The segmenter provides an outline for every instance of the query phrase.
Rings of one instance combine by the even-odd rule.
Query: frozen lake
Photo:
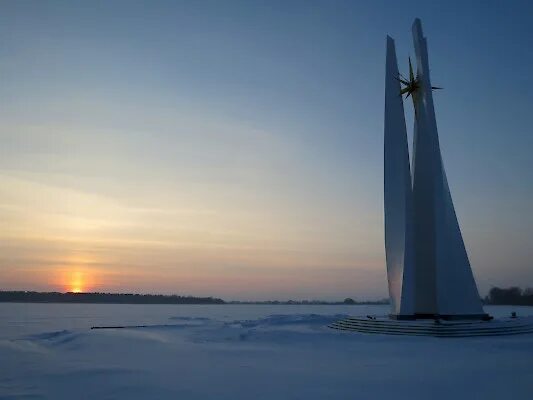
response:
[[[475,338],[399,337],[340,332],[326,328],[327,324],[347,315],[387,314],[388,306],[163,305],[21,304],[0,303],[0,399],[164,399],[169,398],[192,399],[426,399],[476,399],[528,398],[533,390],[533,335]],[[512,310],[522,316],[533,315],[533,307],[486,307],[486,311],[495,316],[508,316]],[[92,325],[155,325],[148,328],[105,330],[89,330]]]

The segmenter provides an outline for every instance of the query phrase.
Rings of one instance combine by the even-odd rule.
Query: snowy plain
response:
[[[371,335],[337,331],[327,328],[328,324],[348,315],[387,314],[387,306],[149,305],[2,304],[0,308],[0,399],[355,399],[533,399],[533,335],[466,338],[444,338]],[[508,316],[512,310],[523,316],[533,315],[533,307],[485,307],[493,316]],[[104,325],[152,325],[145,328],[94,330],[89,328]]]

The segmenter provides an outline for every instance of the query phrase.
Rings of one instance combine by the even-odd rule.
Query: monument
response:
[[[401,319],[436,318],[449,319],[485,319],[489,316],[484,313],[454,208],[440,150],[432,93],[436,88],[431,85],[428,57],[427,42],[423,34],[420,20],[416,19],[412,28],[416,58],[416,73],[409,58],[409,77],[403,77],[398,70],[394,40],[387,35],[385,98],[384,153],[384,183],[385,243],[388,283],[391,306],[390,318]],[[411,98],[414,108],[414,129],[413,160],[411,169],[404,112],[403,95]]]
[[[416,19],[413,25],[413,34],[416,58],[416,73],[409,58],[409,77],[402,76],[398,70],[394,40],[387,36],[386,57],[384,151],[384,182],[385,242],[387,272],[391,309],[389,315],[367,315],[348,317],[330,324],[329,327],[337,330],[373,334],[404,335],[444,337],[470,337],[533,333],[533,317],[517,318],[515,312],[511,317],[494,319],[484,312],[457,219],[441,155],[432,95],[432,91],[439,88],[431,86],[426,39],[423,35],[420,19]],[[414,110],[414,138],[411,167],[404,110],[404,96],[412,99]]]

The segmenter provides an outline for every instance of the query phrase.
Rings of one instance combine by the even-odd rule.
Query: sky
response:
[[[445,88],[434,95],[443,159],[471,264],[482,296],[493,286],[533,286],[533,219],[530,206],[533,198],[532,114],[533,106],[533,4],[525,1],[363,1],[2,1],[0,10],[0,289],[169,293],[222,297],[227,300],[276,299],[379,299],[387,296],[383,224],[383,136],[385,35],[395,37],[401,71],[406,72],[408,55],[413,55],[411,25],[415,17],[421,18],[428,43],[433,84]],[[411,103],[407,103],[409,128],[412,120]]]

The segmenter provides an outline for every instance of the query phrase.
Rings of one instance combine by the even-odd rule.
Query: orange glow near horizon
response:
[[[96,289],[98,279],[101,275],[101,271],[95,266],[96,260],[94,256],[79,251],[74,253],[64,255],[60,260],[56,268],[56,282],[62,291],[74,293],[90,292]]]
[[[88,275],[85,271],[76,270],[69,273],[66,281],[66,289],[68,292],[79,293],[84,292],[90,290],[90,286],[88,283]]]

